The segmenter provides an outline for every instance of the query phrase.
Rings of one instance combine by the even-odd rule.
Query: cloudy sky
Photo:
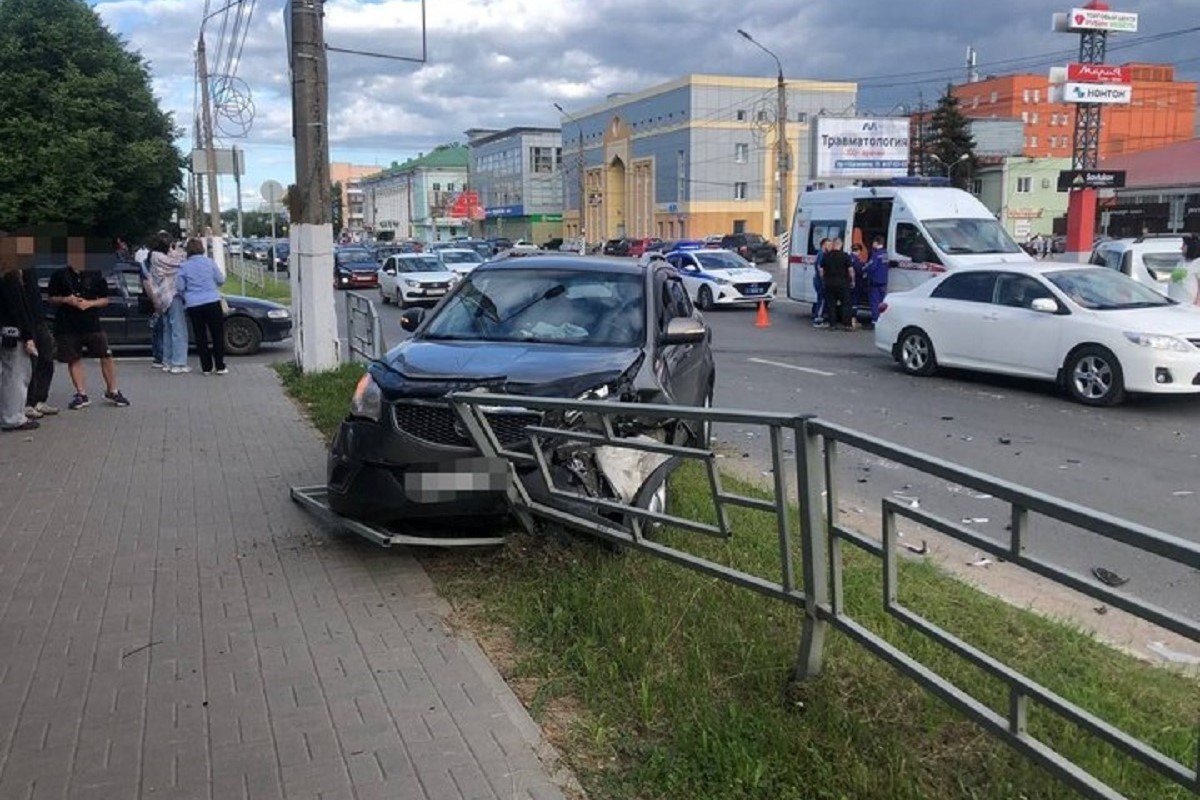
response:
[[[463,141],[466,128],[560,124],[554,102],[570,111],[585,108],[613,92],[637,91],[688,73],[774,76],[775,62],[736,33],[740,26],[778,55],[787,77],[859,81],[859,113],[890,113],[900,105],[934,101],[948,81],[963,81],[966,48],[975,47],[979,73],[1039,72],[1074,59],[1078,36],[1050,33],[1050,15],[1071,6],[1043,0],[804,0],[655,0],[427,0],[426,11],[427,54],[423,64],[330,52],[329,57],[332,159],[385,166],[446,142]],[[236,0],[222,13],[223,0],[89,0],[106,24],[151,63],[156,94],[189,136],[180,146],[188,148],[193,124],[195,43],[206,11],[213,14],[204,27],[212,72],[233,75],[225,85],[220,144],[241,147],[247,152],[246,204],[252,208],[258,184],[269,177],[287,184],[293,176],[290,94],[282,0]],[[1200,24],[1196,0],[1132,0],[1113,9],[1140,13],[1138,33],[1110,36],[1108,62],[1149,61],[1175,64],[1178,79],[1200,80]],[[326,38],[329,46],[414,58],[423,55],[420,0],[326,0]],[[231,182],[221,193],[229,206],[235,197]]]

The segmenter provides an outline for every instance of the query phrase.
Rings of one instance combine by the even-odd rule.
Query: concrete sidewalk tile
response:
[[[409,551],[383,550],[307,516],[287,495],[289,485],[318,485],[324,477],[324,448],[263,363],[239,362],[236,382],[164,381],[140,362],[120,363],[123,387],[137,405],[118,414],[103,406],[53,419],[37,432],[37,446],[0,454],[0,798],[77,798],[316,798],[445,800],[492,797],[556,800],[563,797],[533,752],[536,730],[513,698],[497,696],[499,678],[472,643],[460,643],[444,621],[450,609]],[[10,480],[17,469],[34,480]]]

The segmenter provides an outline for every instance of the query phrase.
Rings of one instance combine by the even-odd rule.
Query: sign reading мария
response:
[[[1070,63],[1067,67],[1067,82],[1110,84],[1130,84],[1132,80],[1132,72],[1130,67],[1114,65]]]
[[[1094,30],[1116,32],[1136,32],[1138,28],[1138,14],[1134,13],[1082,8],[1073,8],[1068,17],[1068,25],[1075,30]]]

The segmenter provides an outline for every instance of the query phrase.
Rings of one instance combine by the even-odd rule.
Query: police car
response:
[[[771,302],[775,297],[776,287],[771,274],[755,267],[733,251],[718,249],[690,249],[669,251],[664,259],[678,270],[691,299],[701,310],[708,310],[721,305],[755,304],[762,302]]]

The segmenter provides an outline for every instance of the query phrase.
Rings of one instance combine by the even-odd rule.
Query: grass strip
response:
[[[475,633],[593,797],[614,798],[1064,798],[1076,796],[1068,788],[842,635],[830,636],[823,675],[799,687],[785,688],[799,642],[800,616],[798,610],[636,552],[614,555],[583,540],[520,536],[488,555],[431,552],[421,559],[463,624]],[[1196,758],[1200,687],[1195,681],[1117,652],[1081,631],[979,593],[928,562],[905,561],[900,570],[901,600],[906,606],[1110,722],[1187,764]],[[882,584],[878,559],[845,549],[845,602],[854,618],[1000,712],[1007,706],[1003,685],[942,647],[903,627],[881,608]],[[1195,797],[1043,709],[1030,714],[1030,731],[1134,799]],[[768,515],[733,508],[734,538],[725,542],[665,531],[663,540],[758,575],[775,577],[779,563],[774,522]],[[283,380],[328,438],[341,418],[361,368],[308,376],[283,366]],[[671,511],[693,519],[712,520],[707,483],[690,468],[672,478]],[[749,495],[763,492],[727,476],[726,487]]]

